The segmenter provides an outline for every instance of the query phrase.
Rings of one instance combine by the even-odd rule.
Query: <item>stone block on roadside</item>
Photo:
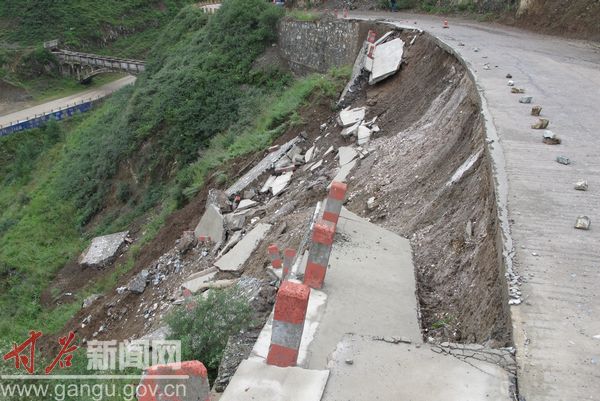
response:
[[[511,93],[516,94],[521,94],[525,93],[525,89],[521,88],[513,87],[511,89]],[[526,102],[522,102],[520,103],[524,103]]]
[[[359,123],[364,119],[366,111],[364,107],[359,107],[361,108],[356,108],[352,109],[348,108],[344,109],[339,113],[338,120],[339,125],[345,128],[346,127]]]
[[[545,130],[543,136],[543,142],[546,144],[552,145],[556,145],[561,143],[561,140],[556,134],[549,130]]]
[[[557,156],[556,161],[561,164],[566,165],[572,164],[569,158],[564,156]]]
[[[89,246],[80,257],[79,262],[82,267],[87,267],[100,268],[105,267],[113,263],[128,234],[128,230],[123,232],[121,232],[94,238]]]
[[[533,99],[531,96],[524,96],[519,99],[519,103],[526,104],[531,104]]]
[[[583,216],[578,216],[575,224],[575,228],[578,229],[585,230],[589,230],[591,223],[591,219],[587,216],[585,216],[581,215]]]
[[[588,189],[588,184],[586,180],[581,180],[577,182],[576,182],[574,187],[576,190],[583,191],[587,191]]]
[[[547,128],[549,124],[549,120],[544,118],[540,118],[537,123],[534,124],[530,127],[533,129],[545,129]]]
[[[213,204],[207,204],[205,212],[199,222],[194,231],[196,238],[204,237],[208,238],[215,243],[218,243],[222,241],[225,233],[223,217],[218,207]]]
[[[531,115],[534,116],[540,116],[542,109],[542,107],[540,106],[533,106],[531,111]]]

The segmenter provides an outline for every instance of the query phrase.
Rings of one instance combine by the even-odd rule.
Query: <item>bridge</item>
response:
[[[133,75],[137,75],[145,70],[145,62],[140,60],[119,58],[101,55],[71,51],[58,48],[58,41],[55,40],[44,43],[44,47],[50,50],[56,56],[60,63],[61,67],[61,72],[66,75],[70,75],[75,77],[82,83],[89,83],[93,77],[101,73],[112,72],[124,72]]]

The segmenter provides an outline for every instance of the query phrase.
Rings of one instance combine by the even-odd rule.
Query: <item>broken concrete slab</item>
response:
[[[369,84],[372,85],[383,80],[388,77],[396,73],[400,67],[402,60],[404,43],[401,39],[397,38],[388,42],[383,43],[375,48],[374,55],[373,65],[369,80]]]
[[[275,163],[274,170],[275,173],[280,173],[292,170],[294,166],[293,160],[286,155],[287,156],[283,156],[280,160]]]
[[[323,156],[323,157],[327,157],[326,156],[334,151],[334,147],[332,146],[330,146],[326,151]]]
[[[258,202],[254,201],[250,199],[244,199],[242,200],[241,200],[236,209],[236,211],[239,211],[247,209],[254,207],[258,205]]]
[[[245,214],[231,213],[224,215],[224,223],[227,230],[232,231],[238,231],[243,228],[245,224],[246,218]]]
[[[575,228],[578,229],[585,230],[589,230],[591,223],[591,219],[587,216],[585,216],[581,215],[583,216],[578,216],[575,224]]]
[[[298,136],[284,144],[278,149],[270,153],[265,157],[249,171],[239,179],[230,187],[225,192],[228,197],[239,193],[245,189],[249,185],[253,182],[263,173],[270,168],[272,168],[274,163],[282,157],[291,147],[302,139],[302,138]]]
[[[208,237],[213,242],[217,243],[222,241],[225,233],[223,217],[218,207],[212,204],[208,204],[204,213],[194,231],[196,238],[203,237]]]
[[[352,136],[356,136],[357,134],[358,129],[361,123],[361,121],[359,121],[359,122],[343,129],[340,134],[343,138],[348,138]]]
[[[144,269],[139,273],[128,283],[127,288],[129,291],[140,294],[144,292],[147,284],[148,278],[150,274],[148,270]]]
[[[81,256],[79,262],[82,267],[86,267],[101,268],[110,265],[116,257],[116,255],[123,244],[129,232],[127,231],[106,235],[94,238],[91,244]]]
[[[287,172],[277,177],[274,181],[271,187],[271,189],[273,196],[276,196],[283,192],[286,188],[291,180],[293,173],[291,172]]]
[[[243,266],[246,261],[271,228],[270,224],[260,223],[253,229],[232,249],[226,254],[217,260],[214,264],[217,267],[222,271],[239,271]]]
[[[338,120],[339,125],[345,128],[346,127],[353,125],[360,122],[364,119],[366,111],[364,107],[359,107],[361,108],[356,108],[352,109],[348,108],[344,109],[339,113]]]
[[[338,172],[334,178],[333,181],[340,182],[346,182],[348,174],[350,173],[355,166],[358,160],[354,160],[342,166],[341,166]]]
[[[216,269],[212,273],[204,274],[206,275],[199,276],[189,279],[181,285],[182,289],[187,290],[193,294],[195,294],[208,288],[203,286],[213,279],[217,273]]]
[[[251,199],[251,200],[255,198],[257,194],[256,190],[254,188],[250,188],[250,189],[243,191],[243,198],[246,199]]]
[[[317,162],[311,167],[310,166],[310,170],[311,172],[316,170],[322,166],[323,162],[323,160],[322,159]]]
[[[270,176],[269,176],[260,190],[260,193],[265,193],[269,191],[270,190],[273,183],[277,177],[278,176],[272,175]]]
[[[351,146],[345,146],[338,148],[338,153],[339,165],[342,166],[350,162],[356,158],[358,154],[358,152]]]
[[[305,163],[309,163],[311,161],[316,148],[314,145],[313,146],[309,148],[306,152],[304,156],[304,159]]]
[[[233,233],[233,234],[229,239],[225,246],[223,248],[218,256],[220,257],[221,256],[225,254],[231,249],[242,239],[242,235],[241,231],[237,231]]]
[[[497,401],[511,401],[509,393],[510,380],[507,372],[497,365],[470,359],[468,364],[454,357],[434,353],[427,344],[423,345],[400,342],[396,344],[377,340],[370,337],[353,334],[345,334],[331,356],[329,379],[322,400],[326,401],[372,399],[389,400],[418,400],[441,399],[445,401],[484,400]],[[436,398],[436,394],[443,394],[442,398]]]
[[[358,129],[357,138],[357,144],[360,145],[364,145],[369,142],[371,135],[371,129],[365,126],[361,125]]]
[[[256,358],[249,358],[241,363],[231,381],[219,401],[254,401],[258,400],[265,401],[320,401],[330,373],[326,370],[309,370],[296,367],[283,368],[266,364],[264,360]]]
[[[220,211],[226,213],[232,210],[232,205],[224,191],[213,188],[211,188],[207,196],[206,204],[212,204],[218,207]]]

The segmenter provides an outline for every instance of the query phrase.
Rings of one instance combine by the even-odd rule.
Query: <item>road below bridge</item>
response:
[[[133,84],[137,78],[133,76],[127,76],[104,85],[92,90],[85,91],[69,96],[51,101],[8,114],[0,116],[0,127],[9,125],[13,122],[25,120],[34,116],[43,114],[78,103],[91,99],[101,98],[107,96],[129,84]]]

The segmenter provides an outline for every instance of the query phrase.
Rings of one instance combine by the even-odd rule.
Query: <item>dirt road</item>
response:
[[[597,44],[545,36],[496,25],[449,19],[449,29],[443,29],[443,18],[419,15],[356,12],[350,18],[373,19],[391,19],[399,25],[421,28],[435,35],[457,52],[467,63],[476,77],[488,116],[488,131],[497,131],[500,147],[492,144],[500,154],[496,158],[500,200],[507,202],[512,242],[512,259],[516,270],[524,280],[521,287],[523,303],[512,307],[514,337],[518,353],[520,394],[528,401],[547,400],[600,400],[600,246],[600,229],[595,226],[600,222],[600,127],[598,119],[600,92],[600,50]],[[550,119],[550,129],[562,138],[562,144],[553,146],[542,143],[542,131],[529,128],[538,118],[530,116],[531,104],[519,104],[519,98],[524,95],[512,94],[506,75],[511,74],[516,86],[525,89],[528,96],[533,96],[533,104],[543,106],[542,117]],[[590,216],[592,224],[590,231],[575,230],[574,225],[578,215]],[[589,181],[589,191],[574,191],[574,183],[581,179]],[[571,159],[571,165],[562,165],[555,161],[560,154]]]
[[[86,91],[73,95],[48,102],[12,113],[0,116],[0,126],[4,126],[16,121],[24,120],[37,114],[41,114],[87,100],[88,99],[102,97],[106,96],[127,85],[135,82],[136,78],[133,76],[128,76],[114,81],[95,89]]]

